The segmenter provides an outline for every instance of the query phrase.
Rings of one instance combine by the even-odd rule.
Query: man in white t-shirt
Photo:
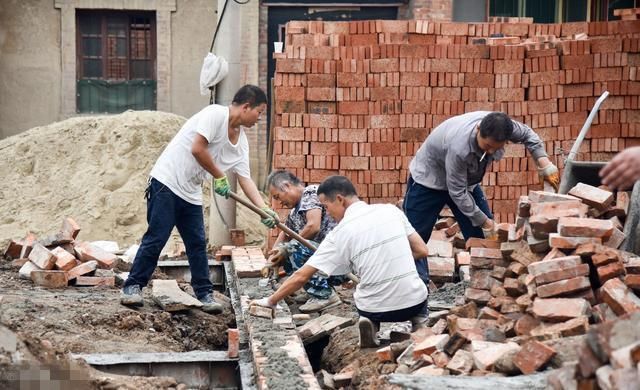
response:
[[[232,171],[238,175],[238,182],[249,200],[272,217],[263,219],[262,223],[271,228],[276,225],[277,214],[265,205],[250,175],[249,164],[249,149],[246,135],[242,128],[254,126],[266,108],[267,98],[261,89],[252,85],[246,85],[237,91],[230,106],[210,105],[191,117],[183,126],[161,154],[151,171],[149,185],[146,191],[148,228],[143,237],[128,278],[123,287],[121,303],[130,306],[143,306],[143,300],[141,290],[148,282],[157,265],[159,254],[176,226],[184,242],[191,273],[191,284],[197,297],[203,304],[202,310],[211,313],[220,313],[223,307],[213,299],[213,288],[209,275],[202,203],[202,182],[214,177],[214,191],[219,195],[228,197],[230,187],[225,172]]]
[[[280,288],[269,297],[250,302],[255,305],[273,307],[283,298],[299,289],[318,271],[328,275],[343,275],[349,272],[356,274],[360,280],[354,295],[355,305],[360,315],[359,326],[361,347],[375,347],[379,344],[375,336],[381,322],[398,322],[411,320],[414,329],[423,326],[426,320],[422,314],[427,303],[428,290],[417,273],[414,259],[426,257],[428,253],[426,244],[398,208],[393,205],[369,205],[359,199],[352,183],[345,176],[330,176],[321,183],[317,191],[321,203],[338,224],[325,238],[316,251],[303,266],[284,282]]]

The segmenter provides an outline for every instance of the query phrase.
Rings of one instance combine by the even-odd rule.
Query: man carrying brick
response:
[[[473,237],[484,238],[493,238],[496,233],[496,224],[480,185],[487,167],[503,157],[505,142],[523,143],[536,162],[540,178],[552,184],[557,191],[560,179],[558,169],[547,156],[543,143],[537,134],[528,126],[513,120],[503,113],[495,112],[477,111],[453,117],[436,127],[421,146],[410,164],[410,170],[404,202],[404,210],[409,220],[423,239],[428,241],[439,214],[445,204],[451,209],[466,239]]]
[[[611,190],[625,190],[632,189],[636,181],[640,180],[640,146],[628,148],[617,154],[609,163],[605,165],[600,172],[600,176],[603,184],[607,185]]]
[[[267,179],[267,184],[272,198],[281,203],[282,207],[291,209],[285,225],[306,239],[319,244],[336,224],[319,201],[317,193],[317,185],[304,186],[301,180],[289,171],[280,170],[271,173]],[[337,277],[326,278],[316,273],[303,287],[310,299],[298,309],[304,313],[317,312],[340,304],[340,299],[330,285],[343,283],[343,278]],[[290,239],[284,232],[280,232],[269,254],[269,260],[275,267],[283,263],[285,270],[289,276],[304,265],[313,252],[295,240]]]
[[[327,275],[344,275],[352,271],[360,280],[354,295],[355,306],[359,313],[360,346],[364,348],[374,347],[379,344],[376,337],[380,322],[392,322],[411,321],[414,329],[422,327],[426,324],[426,310],[428,291],[417,272],[413,259],[427,257],[428,251],[425,243],[398,208],[388,204],[369,205],[359,199],[352,183],[345,176],[330,176],[321,183],[317,190],[319,200],[338,225],[329,232],[316,251],[303,266],[291,275],[278,290],[268,297],[253,301],[251,305],[275,308],[278,302],[303,286],[319,271]]]
[[[151,171],[149,184],[146,190],[148,228],[143,237],[128,278],[125,282],[121,297],[121,304],[131,306],[143,306],[141,288],[146,286],[157,265],[160,253],[175,225],[184,242],[192,276],[191,284],[197,297],[203,304],[203,311],[210,313],[220,313],[223,307],[213,299],[213,288],[209,275],[202,205],[202,183],[210,174],[214,179],[214,191],[219,195],[228,197],[231,188],[224,172],[231,170],[237,173],[240,186],[250,201],[273,217],[263,219],[262,223],[271,228],[276,224],[277,214],[265,205],[250,175],[249,166],[249,149],[246,135],[242,127],[253,127],[266,107],[267,99],[265,93],[256,86],[246,85],[237,91],[230,106],[212,105],[206,107],[187,121],[161,154]]]

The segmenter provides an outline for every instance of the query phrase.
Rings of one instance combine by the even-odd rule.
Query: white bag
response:
[[[204,60],[200,77],[200,90],[202,95],[208,95],[210,92],[209,88],[214,86],[225,78],[228,73],[228,63],[224,58],[216,56],[212,53],[208,53]]]

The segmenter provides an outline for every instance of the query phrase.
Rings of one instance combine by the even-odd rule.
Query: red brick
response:
[[[399,171],[391,171],[371,170],[371,180],[372,184],[378,184],[395,183],[399,182]]]
[[[21,241],[11,240],[4,253],[4,256],[13,259],[19,258],[21,253],[22,249],[23,246]]]
[[[613,193],[602,189],[582,183],[579,183],[569,191],[569,195],[577,197],[583,200],[584,203],[599,210],[604,210],[613,203]]]
[[[428,337],[414,347],[413,354],[414,359],[420,358],[420,356],[424,354],[429,355],[434,352],[438,350],[442,350],[446,344],[449,339],[449,335],[445,334],[441,334]]]
[[[577,298],[556,298],[546,299],[536,298],[533,302],[532,311],[535,316],[543,321],[556,322],[562,322],[582,316],[589,316],[591,312],[591,306],[585,299]]]
[[[523,88],[495,88],[495,102],[519,102],[524,101],[524,93],[525,93]]]
[[[551,360],[556,353],[554,349],[536,340],[531,340],[524,344],[521,349],[514,358],[514,363],[520,370],[524,374],[532,374],[541,369]]]
[[[370,127],[375,129],[378,128],[385,129],[390,128],[394,128],[399,127],[400,123],[400,115],[370,115]]]
[[[481,248],[496,249],[500,249],[500,243],[494,240],[490,240],[472,237],[466,241],[465,246],[466,250],[470,250],[472,248]],[[486,252],[478,251],[477,254],[485,253]]]
[[[430,60],[426,60],[430,63],[430,72],[443,72],[456,73],[460,72],[460,63],[461,65],[460,59],[439,58],[435,58]]]
[[[340,170],[369,170],[369,157],[354,157],[340,156]]]
[[[589,327],[589,322],[588,317],[579,317],[566,321],[566,322],[550,325],[543,323],[531,331],[532,336],[550,335],[553,337],[567,337],[585,334]]]
[[[399,58],[384,58],[380,59],[370,59],[370,70],[372,73],[376,73],[399,72]]]
[[[63,221],[61,232],[63,237],[68,238],[75,239],[78,235],[81,229],[77,223],[74,219],[70,217],[66,217]]]
[[[335,101],[336,97],[336,92],[335,88],[307,88],[306,92],[306,96],[308,101]]]
[[[399,100],[399,87],[371,87],[370,90],[370,98],[372,101],[389,100]]]
[[[432,100],[458,101],[461,99],[461,88],[436,87],[432,89]]]
[[[331,87],[336,88],[336,75],[332,74],[322,74],[310,73],[306,75],[306,87]]]
[[[337,87],[367,87],[367,74],[347,73],[337,73]]]
[[[331,142],[310,142],[310,153],[313,155],[320,156],[335,155],[339,155],[339,144]]]
[[[564,55],[560,57],[561,65],[561,69],[588,69],[593,68],[594,62],[593,55],[589,54],[582,55]]]
[[[601,267],[597,267],[597,272],[600,283],[603,284],[607,281],[611,279],[625,274],[625,270],[623,264],[620,262],[614,262]]]
[[[275,95],[277,100],[292,101],[305,101],[305,87],[277,86],[275,89]]]
[[[530,191],[528,197],[533,206],[534,203],[556,202],[569,201],[574,201],[579,200],[578,198],[568,195],[557,194],[552,192],[540,191]],[[541,207],[545,207],[542,204]]]
[[[514,73],[523,73],[524,67],[524,60],[495,60],[494,63],[494,70],[493,68],[495,74]]]
[[[619,37],[609,37],[605,38],[601,37],[595,37],[590,40],[590,47],[591,53],[613,53],[622,51],[622,39]]]
[[[575,278],[562,280],[537,287],[536,291],[539,297],[543,298],[554,297],[578,292],[587,289],[591,287],[588,277],[577,277]]]
[[[606,238],[612,235],[614,226],[611,220],[604,220],[587,218],[561,217],[558,222],[558,233],[563,236],[570,237],[595,237]]]
[[[464,36],[468,35],[469,28],[469,24],[461,22],[457,23],[450,22],[440,23],[440,34],[444,36]]]
[[[535,277],[536,284],[540,285],[549,283],[561,280],[568,279],[581,276],[588,276],[590,271],[588,264],[581,264],[576,266],[563,268],[559,270],[542,273],[536,276]]]
[[[465,296],[468,301],[472,301],[482,305],[486,305],[492,297],[489,291],[470,288],[465,288]]]
[[[525,314],[517,320],[514,326],[514,330],[518,336],[526,336],[530,335],[531,330],[539,326],[541,321],[528,314]]]
[[[516,351],[520,348],[515,342],[510,342],[502,343],[473,340],[471,343],[472,353],[476,367],[482,370],[491,370],[496,362],[505,355],[511,352]]]
[[[458,252],[456,256],[456,260],[457,266],[459,266],[470,265],[470,261],[471,257],[469,252],[464,251],[462,252]]]
[[[285,59],[277,58],[276,61],[276,72],[281,73],[305,73],[305,60],[297,59]]]
[[[339,116],[335,115],[308,114],[309,125],[304,127],[319,128],[336,128],[338,123],[338,117]]]
[[[338,129],[338,142],[346,142],[363,143],[367,142],[367,129]]]
[[[274,127],[274,140],[279,141],[277,140],[292,141],[304,141],[305,139],[304,128],[280,127]]]
[[[554,248],[567,249],[572,249],[576,248],[580,245],[587,243],[592,243],[601,244],[602,242],[601,238],[587,237],[565,237],[558,235],[560,234],[552,233],[549,236],[549,245]]]
[[[68,284],[67,272],[56,270],[34,270],[30,273],[32,281],[36,284],[48,288],[65,288]]]
[[[91,244],[87,242],[78,242],[74,244],[74,249],[78,255],[79,260],[84,262],[88,261],[93,260],[97,261],[99,268],[108,269],[112,268],[117,258],[113,253],[108,252],[97,246]]]
[[[429,73],[421,72],[402,72],[400,75],[400,86],[414,86],[423,87],[429,84]]]
[[[41,269],[46,270],[52,270],[55,266],[56,260],[56,256],[39,243],[35,243],[28,257],[28,259]]]
[[[536,276],[552,272],[562,271],[562,270],[580,265],[583,262],[579,256],[567,256],[565,257],[532,263],[527,267],[530,274]]]
[[[231,328],[227,330],[228,336],[228,358],[237,358],[239,355],[239,330],[236,328]]]
[[[68,278],[70,280],[72,280],[79,276],[82,276],[94,271],[97,269],[98,265],[97,261],[91,260],[80,264],[75,267],[67,272]]]
[[[497,280],[491,277],[491,270],[487,270],[471,269],[471,279],[469,285],[470,288],[482,290],[491,290],[492,287],[500,284]]]
[[[75,257],[64,249],[60,247],[55,247],[51,252],[56,258],[55,267],[60,270],[67,271],[71,269],[76,266],[77,261]]]
[[[600,292],[603,301],[608,304],[615,313],[620,316],[621,315],[626,314],[640,310],[640,300],[623,282],[616,278],[609,280],[601,287]]]
[[[342,115],[350,115],[365,114],[365,115],[369,113],[369,102],[365,101],[342,101],[338,103],[338,113]]]
[[[75,286],[115,286],[115,276],[77,276],[75,279]]]
[[[391,346],[387,346],[376,350],[376,354],[379,361],[384,362],[393,362],[394,360],[393,354],[391,350]]]
[[[276,155],[274,158],[274,168],[284,168],[288,169],[297,168],[305,168],[306,157],[299,155]]]

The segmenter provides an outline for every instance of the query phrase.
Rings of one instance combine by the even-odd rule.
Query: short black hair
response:
[[[483,118],[479,126],[480,135],[484,138],[490,138],[498,142],[504,142],[510,139],[514,128],[513,122],[509,116],[502,112],[492,112]]]
[[[254,85],[247,84],[239,89],[236,93],[233,98],[232,103],[236,105],[242,105],[248,103],[251,108],[267,103],[267,97],[264,91],[260,88]]]
[[[354,186],[350,180],[344,176],[335,175],[327,177],[319,186],[317,190],[317,195],[323,194],[331,201],[335,200],[335,199],[338,194],[347,197],[357,196],[356,190]]]
[[[285,170],[279,170],[271,172],[267,178],[267,182],[268,186],[272,186],[281,190],[283,190],[283,185],[287,182],[295,186],[299,185],[303,185],[303,182],[295,175],[289,171]]]

